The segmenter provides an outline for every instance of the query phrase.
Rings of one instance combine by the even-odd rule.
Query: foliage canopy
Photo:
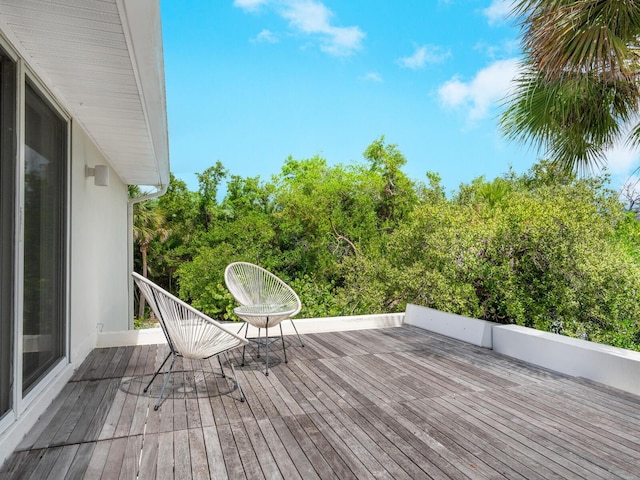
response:
[[[396,145],[387,145],[382,136],[365,149],[363,163],[330,165],[321,156],[302,160],[286,159],[280,172],[268,181],[255,177],[230,176],[220,162],[200,175],[200,191],[190,193],[183,182],[173,177],[167,194],[146,207],[165,213],[165,229],[172,233],[168,239],[152,238],[148,244],[150,276],[214,318],[231,319],[234,304],[223,283],[223,270],[229,262],[242,260],[257,263],[279,275],[299,293],[303,303],[301,318],[403,311],[409,302],[463,315],[550,330],[628,348],[640,349],[640,305],[637,300],[640,289],[640,227],[634,213],[626,212],[616,193],[609,189],[607,176],[580,178],[545,160],[521,176],[511,172],[490,181],[482,177],[462,186],[448,199],[437,174],[428,172],[423,183],[409,179],[401,169],[406,160]],[[219,202],[216,194],[226,180],[226,193]]]

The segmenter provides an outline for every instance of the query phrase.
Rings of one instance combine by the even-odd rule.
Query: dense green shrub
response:
[[[404,159],[396,147],[378,139],[365,151],[365,164],[331,165],[318,156],[307,160],[286,159],[281,172],[266,183],[257,178],[229,177],[222,202],[217,199],[218,184],[228,176],[220,163],[200,175],[200,192],[188,192],[184,184],[174,177],[168,195],[151,207],[167,213],[166,226],[171,235],[163,242],[154,238],[148,246],[152,277],[175,291],[178,278],[178,295],[217,319],[233,319],[234,302],[224,286],[223,273],[228,262],[242,260],[257,263],[283,278],[297,291],[303,303],[302,318],[403,311],[407,302],[502,323],[512,323],[640,350],[640,306],[637,300],[640,289],[640,222],[620,204],[617,194],[608,188],[607,177],[575,178],[542,161],[522,176],[509,171],[504,177],[488,181],[482,177],[462,186],[448,199],[436,173],[427,173],[427,184],[409,180],[401,170]]]

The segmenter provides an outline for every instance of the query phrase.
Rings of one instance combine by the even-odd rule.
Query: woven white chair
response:
[[[295,316],[301,309],[301,303],[297,294],[282,280],[262,267],[246,262],[233,262],[226,267],[224,277],[227,287],[232,295],[240,305],[234,309],[236,315],[247,322],[238,333],[245,327],[245,339],[248,332],[248,325],[258,328],[258,352],[256,356],[260,357],[260,329],[265,328],[266,374],[268,376],[269,358],[269,327],[280,326],[280,336],[282,340],[285,363],[287,363],[286,351],[281,322]],[[305,346],[293,321],[291,322],[302,346]],[[244,365],[245,346],[243,350],[243,358],[242,365]]]
[[[157,411],[161,403],[163,394],[174,367],[177,356],[192,359],[208,359],[216,355],[224,378],[225,374],[219,355],[224,355],[231,368],[235,384],[239,392],[240,400],[244,402],[244,395],[237,379],[233,364],[228,357],[227,352],[240,346],[244,346],[249,342],[235,333],[226,330],[223,326],[137,273],[133,272],[132,275],[140,291],[144,296],[158,319],[167,341],[170,351],[159,368],[155,373],[143,391],[147,391],[170,357],[173,357],[169,369],[166,374],[157,402],[153,409]]]

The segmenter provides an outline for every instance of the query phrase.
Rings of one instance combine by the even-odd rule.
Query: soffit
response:
[[[0,26],[33,70],[94,141],[119,176],[128,184],[149,185],[167,185],[169,177],[168,139],[162,46],[159,6],[157,0],[0,0]]]

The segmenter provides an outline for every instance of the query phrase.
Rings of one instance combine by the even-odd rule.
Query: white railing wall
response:
[[[635,394],[640,396],[640,352],[623,349],[515,325],[504,325],[446,313],[420,306],[408,305],[404,323],[491,349],[499,353],[548,369],[571,376],[581,377]]]

